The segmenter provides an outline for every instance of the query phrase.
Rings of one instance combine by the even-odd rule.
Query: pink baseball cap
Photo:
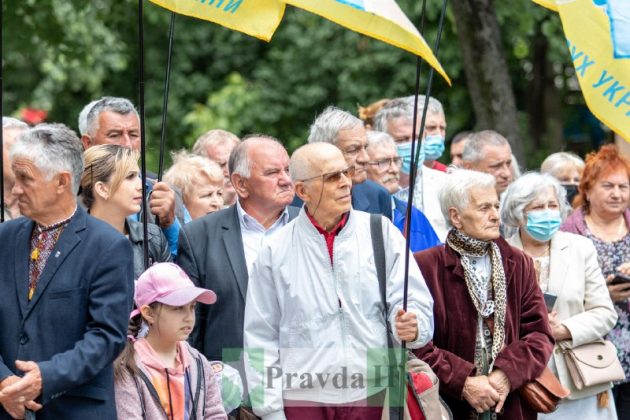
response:
[[[131,312],[130,317],[131,319],[140,313],[139,308],[152,303],[157,302],[172,306],[182,306],[194,301],[200,302],[206,304],[212,304],[216,302],[217,298],[215,293],[208,289],[196,287],[184,271],[178,266],[172,263],[157,263],[152,266],[142,273],[135,284],[135,294],[134,299],[137,309]]]

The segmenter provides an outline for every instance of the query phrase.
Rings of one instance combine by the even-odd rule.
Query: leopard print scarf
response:
[[[506,280],[499,249],[496,243],[483,241],[472,238],[457,229],[450,229],[446,241],[449,247],[459,254],[464,271],[464,277],[469,294],[479,315],[486,318],[494,313],[494,325],[492,349],[492,360],[493,362],[504,344],[505,336],[506,296]],[[490,251],[491,265],[491,277],[494,299],[487,300],[487,288],[483,281],[474,273],[469,257],[479,257],[486,256]]]

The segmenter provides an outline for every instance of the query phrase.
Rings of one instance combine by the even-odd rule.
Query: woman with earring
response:
[[[614,385],[613,391],[618,418],[625,419],[630,418],[630,310],[628,298],[630,297],[630,283],[611,284],[616,274],[630,275],[630,212],[628,208],[630,201],[630,162],[619,154],[614,144],[604,145],[598,152],[588,154],[578,189],[579,193],[574,202],[574,211],[561,227],[561,230],[585,236],[593,242],[597,251],[598,263],[608,283],[608,289],[618,315],[618,322],[607,337],[617,346],[619,359],[627,377]]]
[[[138,158],[137,152],[119,145],[101,145],[91,147],[85,151],[84,156],[85,167],[81,181],[81,194],[83,202],[91,215],[108,223],[128,237],[132,244],[134,255],[134,273],[136,279],[144,270],[144,240],[142,223],[128,219],[128,217],[139,212],[142,204],[141,181],[139,177]],[[166,238],[156,225],[148,224],[148,235],[149,265],[158,262],[166,262],[171,261],[171,256]]]
[[[617,319],[602,273],[597,262],[597,253],[591,241],[577,235],[557,231],[568,211],[565,191],[557,180],[550,175],[529,172],[512,183],[504,193],[501,209],[501,217],[503,224],[516,229],[516,233],[506,240],[513,246],[522,250],[533,259],[539,287],[544,294],[549,314],[549,324],[556,343],[548,365],[563,385],[571,391],[571,395],[560,403],[556,411],[547,415],[539,415],[539,418],[567,419],[576,418],[601,419],[617,419],[612,399],[610,381],[580,389],[574,384],[562,351],[567,347],[573,348],[600,340],[610,331]]]

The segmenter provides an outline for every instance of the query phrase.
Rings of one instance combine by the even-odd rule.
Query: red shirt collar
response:
[[[304,209],[309,219],[313,225],[318,231],[320,233],[326,236],[330,235],[335,236],[340,232],[346,224],[349,216],[349,212],[346,212],[342,217],[338,224],[329,232],[324,229],[310,214],[307,208]]]

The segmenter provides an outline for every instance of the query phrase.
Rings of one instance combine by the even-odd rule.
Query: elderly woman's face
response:
[[[524,215],[526,220],[527,214],[532,211],[553,210],[559,210],[559,205],[554,188],[552,186],[548,186],[548,187],[541,191],[536,198],[527,205],[524,210],[525,214]]]
[[[470,198],[468,207],[460,211],[452,207],[450,212],[452,225],[469,236],[476,239],[487,241],[497,239],[500,235],[499,227],[500,223],[499,210],[499,200],[495,189],[492,187],[488,188],[472,188],[470,191]]]
[[[580,181],[581,174],[577,167],[571,165],[567,165],[556,172],[553,176],[557,179],[563,184],[578,185]]]
[[[628,207],[630,199],[630,183],[628,175],[625,171],[616,171],[598,179],[590,190],[586,192],[586,197],[589,203],[591,211],[601,217],[612,217],[617,216],[624,212]]]
[[[194,220],[205,215],[222,209],[224,204],[223,195],[223,182],[213,183],[206,176],[203,183],[194,185],[184,197],[184,203],[190,214],[192,219]]]

